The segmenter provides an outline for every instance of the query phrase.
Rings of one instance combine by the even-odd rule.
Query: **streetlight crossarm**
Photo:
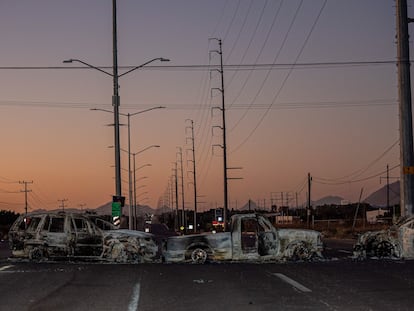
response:
[[[132,116],[146,112],[157,109],[162,109],[167,107],[162,106],[159,106],[150,108],[144,110],[129,114],[126,115],[128,116]]]
[[[157,60],[161,61],[162,62],[166,62],[171,60],[164,58],[155,58],[153,59],[148,61],[127,71],[117,76],[120,77],[121,77],[129,73],[145,66]]]
[[[63,63],[69,63],[78,62],[90,68],[95,69],[112,77],[114,75],[100,68],[90,64],[78,59],[67,59],[69,60],[64,60]]]
[[[143,152],[151,148],[158,148],[161,146],[157,145],[153,145],[149,146],[135,153],[132,153],[133,156],[134,154],[134,156]]]

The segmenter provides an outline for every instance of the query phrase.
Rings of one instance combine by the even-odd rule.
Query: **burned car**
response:
[[[21,215],[12,226],[9,232],[9,242],[13,258],[27,258],[35,261],[52,258],[78,258],[100,260],[115,262],[152,262],[156,257],[158,248],[151,234],[129,230],[102,230],[90,219],[81,214],[71,213],[63,212],[43,212]]]
[[[276,229],[267,218],[260,214],[252,213],[250,214],[236,214],[231,217],[230,232],[208,233],[182,236],[168,237],[163,254],[163,259],[167,262],[184,262],[203,263],[207,261],[258,261],[309,260],[322,257],[323,246],[320,233],[313,230],[285,229]]]
[[[410,259],[414,259],[414,216],[410,216],[402,219],[397,223],[386,230],[375,231],[371,231],[361,234],[354,246],[353,253],[354,259],[377,258],[387,258]]]

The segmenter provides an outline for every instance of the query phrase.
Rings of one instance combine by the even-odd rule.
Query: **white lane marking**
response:
[[[13,267],[13,265],[8,265],[6,266],[2,267],[1,266],[0,271],[8,270],[6,269]]]
[[[352,254],[353,252],[346,250],[338,250],[338,252],[349,254]]]
[[[290,278],[283,274],[279,273],[274,273],[272,274],[278,277],[282,280],[291,285],[300,291],[305,292],[311,292],[313,291],[306,287],[294,280]]]
[[[140,283],[138,283],[134,286],[133,290],[131,300],[128,307],[128,311],[137,311],[138,309],[139,300],[140,296]]]

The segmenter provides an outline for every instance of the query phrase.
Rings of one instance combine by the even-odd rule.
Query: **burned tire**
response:
[[[391,258],[391,257],[395,256],[395,252],[394,247],[389,241],[381,241],[376,245],[375,254],[378,258]]]
[[[208,255],[207,251],[205,249],[199,248],[195,248],[195,249],[191,251],[191,262],[195,264],[203,264],[207,261]]]
[[[44,253],[42,248],[38,247],[34,247],[30,249],[28,254],[31,261],[39,261],[43,259],[44,257]]]
[[[288,253],[288,258],[286,259],[293,261],[304,261],[312,259],[313,253],[306,244],[306,243],[302,242],[298,242],[292,244],[288,246],[288,250],[287,255]]]

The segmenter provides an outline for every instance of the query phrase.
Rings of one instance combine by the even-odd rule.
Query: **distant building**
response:
[[[378,210],[367,211],[366,214],[366,218],[368,223],[373,224],[378,222],[378,216],[384,216],[384,215],[386,212],[386,210],[380,209],[376,209]]]

